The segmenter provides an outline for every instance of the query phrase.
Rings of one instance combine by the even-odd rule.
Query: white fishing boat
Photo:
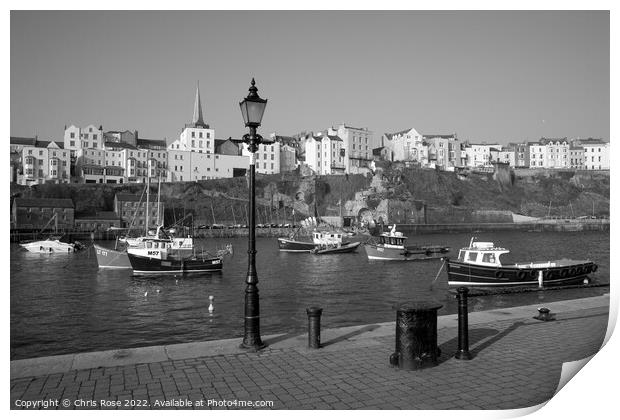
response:
[[[43,253],[47,254],[52,253],[62,253],[66,254],[75,252],[76,248],[75,244],[71,243],[61,242],[60,240],[53,237],[51,237],[45,240],[29,241],[31,242],[20,243],[20,246],[29,251],[35,253]]]

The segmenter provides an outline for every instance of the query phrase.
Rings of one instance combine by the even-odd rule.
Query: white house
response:
[[[428,162],[428,150],[423,141],[423,136],[414,128],[408,129],[393,133],[385,133],[382,139],[382,145],[391,150],[394,161],[411,161],[420,163],[422,165],[426,165]]]
[[[11,137],[10,142],[11,151],[20,155],[19,159],[21,166],[16,175],[16,183],[23,185],[31,185],[49,183],[66,183],[70,182],[70,152],[64,149],[62,142],[47,141],[43,141],[33,138]]]
[[[583,147],[583,169],[590,170],[606,170],[610,169],[610,142],[600,139],[594,139],[590,138],[588,139],[577,139],[573,140],[573,144]]]

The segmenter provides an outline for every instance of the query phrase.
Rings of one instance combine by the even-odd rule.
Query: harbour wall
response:
[[[457,223],[435,224],[401,224],[397,225],[399,231],[409,234],[448,233],[502,231],[522,231],[545,232],[563,232],[586,231],[600,231],[607,232],[611,229],[609,220],[591,220],[593,221],[573,222],[551,221],[547,222],[527,223]]]

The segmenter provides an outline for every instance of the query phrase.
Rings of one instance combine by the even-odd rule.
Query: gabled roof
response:
[[[384,134],[385,136],[388,140],[392,140],[393,138],[393,137],[397,136],[397,137],[405,134],[409,132],[413,128],[409,128],[409,129],[402,130],[398,132],[392,133],[386,133]]]
[[[328,138],[333,141],[343,141],[339,136],[335,136],[327,135]]]
[[[545,145],[550,143],[551,142],[566,142],[568,141],[566,137],[562,138],[549,138],[541,137],[541,138],[538,143],[542,145]]]
[[[16,198],[14,201],[14,205],[18,207],[36,207],[59,208],[75,208],[72,199],[60,198]]]
[[[373,155],[380,155],[383,149],[384,151],[385,147],[381,146],[383,147],[373,148],[372,151]]]

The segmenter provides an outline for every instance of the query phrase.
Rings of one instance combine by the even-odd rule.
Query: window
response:
[[[203,133],[201,132],[199,132],[199,138],[203,138]],[[202,142],[201,143],[202,145]]]
[[[476,261],[477,257],[477,252],[471,252],[470,251],[468,260],[471,261]]]
[[[70,141],[70,146],[74,147],[75,145],[75,141],[71,140],[73,141]]]
[[[94,139],[92,140],[97,140],[97,134],[93,134],[92,138]]]
[[[73,139],[75,138],[75,133],[73,132],[70,133],[70,138]]]
[[[272,160],[276,159],[274,158],[274,154],[271,154],[271,160]]]
[[[191,133],[191,137],[194,138],[195,138],[195,133],[193,130]]]

